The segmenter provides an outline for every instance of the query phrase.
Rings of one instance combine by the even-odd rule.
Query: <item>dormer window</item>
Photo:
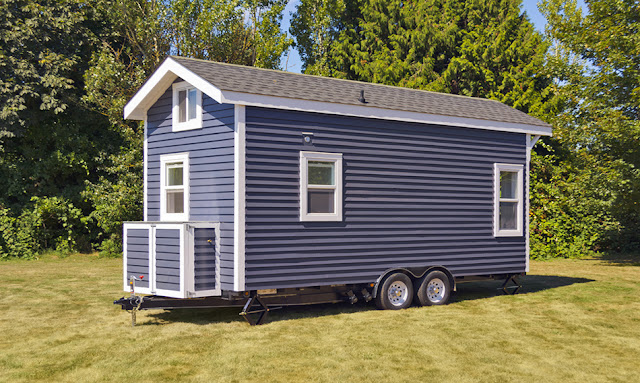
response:
[[[173,110],[172,108],[173,131],[180,131],[202,128],[202,93],[196,88],[185,82],[173,83]]]

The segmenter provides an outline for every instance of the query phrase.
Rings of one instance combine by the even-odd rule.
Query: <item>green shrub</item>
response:
[[[19,224],[21,231],[26,232],[33,241],[32,251],[40,252],[49,249],[54,249],[63,253],[68,253],[76,251],[88,251],[92,249],[89,242],[88,223],[90,218],[84,216],[81,210],[65,199],[57,197],[33,197],[30,201],[34,204],[20,215]]]
[[[86,199],[92,203],[94,209],[91,213],[91,217],[100,231],[98,238],[100,255],[107,257],[118,257],[122,255],[122,222],[127,221],[140,221],[143,217],[142,153],[140,149],[143,145],[141,133],[144,130],[139,130],[131,150],[125,151],[118,155],[110,156],[111,166],[104,169],[109,176],[100,178],[98,183],[87,183],[87,187],[83,194]]]
[[[120,235],[112,234],[110,237],[102,241],[102,242],[98,247],[100,256],[110,258],[120,257],[123,251],[122,242],[122,236]]]
[[[622,224],[612,208],[618,199],[614,191],[624,181],[613,166],[600,167],[595,164],[587,166],[585,159],[568,153],[555,151],[550,145],[540,141],[536,148],[544,154],[532,153],[530,228],[531,259],[563,258],[577,258],[594,255],[600,251],[609,249],[612,235],[621,230]],[[619,243],[621,238],[615,238],[615,242]]]
[[[19,225],[19,220],[11,216],[9,210],[4,208],[0,207],[0,258],[16,257],[30,259],[36,256],[34,249],[35,240],[31,235],[30,231],[24,229],[24,226]]]

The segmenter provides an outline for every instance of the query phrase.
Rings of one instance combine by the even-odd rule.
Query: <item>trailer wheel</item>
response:
[[[415,286],[418,303],[422,306],[443,305],[448,302],[450,296],[451,286],[448,276],[443,271],[435,270],[428,273],[417,281]]]
[[[375,299],[376,306],[380,309],[391,310],[397,310],[406,308],[411,305],[414,293],[411,279],[406,275],[402,273],[394,273],[387,276],[380,285],[380,289]]]

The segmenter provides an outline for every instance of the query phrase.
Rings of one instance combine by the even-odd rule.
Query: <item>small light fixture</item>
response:
[[[311,145],[312,143],[313,137],[313,133],[309,132],[302,132],[303,140],[303,144],[307,145]]]

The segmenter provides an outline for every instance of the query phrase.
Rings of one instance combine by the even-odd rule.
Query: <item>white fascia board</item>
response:
[[[403,111],[373,107],[304,100],[283,97],[269,96],[223,90],[221,103],[226,103],[271,108],[311,112],[389,120],[471,128],[538,135],[551,136],[553,128],[533,125],[501,122],[486,120],[438,115],[423,113]]]
[[[142,120],[145,118],[147,110],[151,107],[175,80],[179,77],[210,97],[220,103],[222,99],[220,90],[207,81],[169,57],[160,66],[124,107],[124,119]]]

